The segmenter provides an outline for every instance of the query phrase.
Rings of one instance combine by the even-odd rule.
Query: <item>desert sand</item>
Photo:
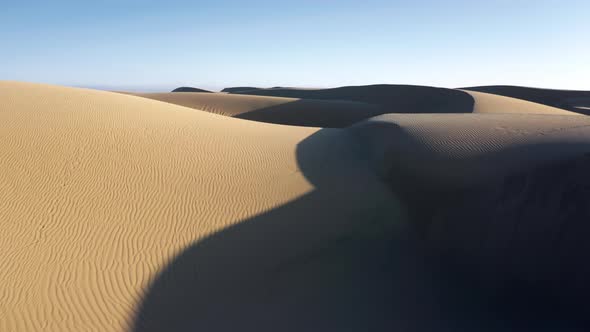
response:
[[[131,93],[134,95],[214,113],[243,119],[280,124],[329,128],[343,128],[374,116],[391,113],[496,113],[576,115],[577,113],[528,101],[485,93],[428,87],[396,85],[378,85],[362,87],[348,87],[336,89],[302,89],[280,88],[265,89],[247,88],[234,88],[224,89],[232,93],[192,93],[188,92],[154,93]],[[276,97],[271,95],[291,95],[296,97]]]
[[[18,82],[0,82],[0,195],[0,251],[0,331],[236,331],[368,330],[375,331],[489,330],[510,331],[516,327],[575,328],[586,307],[580,304],[589,291],[590,272],[585,266],[588,203],[590,136],[590,117],[523,100],[470,91],[408,86],[349,87],[323,90],[273,89],[246,90],[247,94],[186,92],[137,95]],[[582,311],[550,312],[542,316],[525,301],[534,293],[534,302]],[[500,304],[526,303],[502,313],[492,304],[490,292]],[[524,283],[527,287],[503,288]]]
[[[203,93],[173,92],[171,93],[153,93],[133,94],[142,97],[157,100],[223,115],[263,122],[301,126],[322,127],[345,127],[367,118],[386,113],[385,109],[377,105],[344,100],[325,100],[245,95],[218,93]]]
[[[590,91],[568,90],[547,89],[516,86],[483,86],[462,88],[463,90],[476,91],[516,98],[546,105],[584,114],[590,114],[587,109],[582,105],[588,105],[590,101]]]

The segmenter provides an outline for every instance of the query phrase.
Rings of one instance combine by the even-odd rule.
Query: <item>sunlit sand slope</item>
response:
[[[282,317],[309,329],[320,316],[306,311],[314,302],[323,304],[327,324],[350,324],[350,320],[331,320],[338,316],[360,318],[347,311],[379,304],[366,297],[345,307],[341,298],[327,295],[343,293],[323,285],[342,285],[334,267],[342,265],[342,256],[330,249],[335,242],[339,247],[363,231],[369,219],[371,227],[386,229],[401,220],[395,198],[359,156],[353,138],[343,131],[273,125],[231,118],[123,94],[14,82],[0,82],[0,218],[2,233],[0,240],[0,331],[111,331],[182,330],[198,328],[210,331],[238,321],[241,312],[259,325],[274,317],[263,314],[295,293],[317,299],[284,304],[300,314],[282,310]],[[388,319],[388,315],[367,311],[360,321],[371,322]],[[306,279],[305,288],[292,288],[293,283]],[[314,257],[321,257],[321,264],[316,267]],[[323,279],[312,278],[327,271]],[[197,257],[188,255],[196,247]],[[354,289],[349,283],[344,289]]]
[[[579,113],[569,111],[559,108],[515,98],[508,97],[486,93],[473,91],[464,90],[473,97],[475,102],[473,112],[476,113],[485,113],[536,114],[561,115],[579,115]]]

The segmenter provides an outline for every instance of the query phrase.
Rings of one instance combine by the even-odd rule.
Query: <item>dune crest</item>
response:
[[[89,330],[114,331],[145,330],[152,326],[170,326],[166,309],[157,305],[159,315],[143,315],[142,300],[152,303],[150,286],[162,272],[184,288],[187,280],[194,280],[181,293],[196,295],[192,298],[177,297],[173,307],[183,314],[195,299],[203,306],[217,297],[209,286],[229,275],[242,277],[252,290],[279,285],[280,294],[288,290],[289,282],[271,283],[267,280],[256,282],[262,273],[280,267],[297,271],[305,266],[289,262],[315,253],[340,238],[355,237],[353,230],[364,227],[362,221],[376,214],[387,215],[392,223],[401,220],[393,196],[358,157],[348,146],[353,140],[343,132],[328,130],[317,136],[319,129],[273,125],[230,118],[151,100],[116,93],[15,82],[0,82],[0,105],[1,137],[0,212],[2,219],[0,290],[0,330],[84,331]],[[267,216],[241,252],[232,252],[242,233],[233,244],[220,242],[198,252],[205,257],[227,253],[227,258],[244,256],[239,270],[230,259],[225,267],[209,259],[168,266],[183,250],[244,221],[304,198],[303,206],[293,205],[286,216]],[[226,306],[217,307],[211,302],[212,315],[193,313],[183,318],[208,330],[206,317],[219,320],[228,314]],[[247,307],[252,293],[230,299]],[[332,189],[318,191],[318,183]],[[185,272],[204,271],[196,277]],[[293,230],[288,237],[281,235],[284,230]],[[265,300],[273,304],[272,291]],[[308,208],[321,205],[322,210]],[[151,324],[142,324],[149,317]]]

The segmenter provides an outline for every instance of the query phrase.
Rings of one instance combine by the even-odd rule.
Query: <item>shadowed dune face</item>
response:
[[[220,93],[144,93],[132,95],[166,102],[218,114],[255,121],[289,125],[336,128],[345,127],[373,116],[383,114],[387,111],[378,106],[359,102],[332,100],[321,100],[239,95],[235,95]]]
[[[353,137],[341,130],[280,126],[229,118],[122,94],[21,83],[1,82],[0,87],[0,109],[2,148],[0,183],[3,235],[0,244],[4,254],[0,256],[1,330],[85,331],[176,330],[190,329],[221,330],[260,327],[267,330],[323,327],[340,330],[350,326],[388,326],[395,323],[390,316],[391,283],[388,257],[410,251],[388,249],[398,244],[389,238],[403,238],[405,219],[402,209],[388,187],[378,179],[361,157]]]
[[[4,138],[0,148],[0,214],[4,236],[0,237],[0,318],[0,330],[86,331],[241,330],[275,331],[328,330],[477,331],[562,330],[578,323],[555,309],[555,302],[570,308],[587,289],[590,272],[585,265],[588,211],[588,159],[582,156],[590,151],[590,120],[579,116],[491,114],[389,114],[373,118],[346,129],[282,126],[230,118],[147,99],[116,93],[0,81],[0,137]],[[501,313],[504,303],[547,304],[530,310],[516,306]]]
[[[306,90],[281,88],[248,90],[249,91],[286,92],[307,98],[313,97],[321,99],[309,99],[218,93],[133,93],[133,95],[157,100],[218,114],[256,121],[281,124],[330,128],[340,128],[349,126],[371,117],[387,113],[472,113],[560,114],[575,115],[575,113],[522,100],[478,92],[467,92],[416,86],[368,86],[360,87],[323,90]],[[363,101],[353,101],[354,98]]]
[[[212,92],[207,90],[191,87],[180,87],[175,89],[171,91],[174,92],[196,92],[205,93],[209,93]]]
[[[314,185],[314,191],[265,213],[243,221],[190,246],[168,264],[150,287],[138,311],[134,331],[158,331],[165,329],[223,331],[243,330],[272,331],[291,331],[314,330],[339,331],[372,330],[383,331],[414,326],[424,318],[418,320],[418,306],[429,315],[435,314],[426,291],[428,283],[419,279],[417,261],[411,258],[403,213],[395,198],[356,155],[352,138],[344,132],[323,130],[303,140],[297,147],[297,158],[302,174]],[[410,297],[414,303],[407,303]]]
[[[570,111],[588,115],[590,112],[585,107],[576,107],[576,100],[590,100],[590,91],[560,90],[533,88],[514,86],[481,86],[477,87],[461,88],[464,90],[476,91],[500,95],[515,98],[526,100],[533,102],[567,110]]]
[[[301,171],[315,187],[309,194],[216,234],[191,246],[168,265],[151,286],[137,316],[135,331],[156,331],[169,326],[183,329],[234,330],[236,325],[246,330],[371,330],[450,331],[458,328],[509,332],[517,328],[535,328],[539,330],[559,330],[583,326],[566,312],[553,310],[545,316],[537,316],[564,303],[579,309],[570,297],[577,291],[588,291],[583,282],[568,286],[567,280],[588,280],[589,276],[576,269],[584,264],[585,245],[560,246],[543,240],[554,235],[564,224],[556,218],[573,223],[572,237],[588,231],[583,222],[588,214],[588,201],[583,191],[590,183],[571,188],[586,163],[571,165],[568,161],[590,151],[590,134],[569,117],[535,116],[532,124],[523,116],[477,115],[395,116],[387,115],[344,131],[321,130],[298,144],[297,157]],[[353,160],[366,159],[407,205],[411,218],[409,225],[400,214],[386,212],[387,201],[376,201],[366,186],[348,177],[347,172],[331,173],[342,166],[343,155],[356,155]],[[446,166],[431,160],[415,160],[451,173],[456,186],[451,186],[444,180],[420,182],[413,163],[406,164],[406,154],[421,156],[420,145],[425,157],[437,156],[454,161]],[[557,248],[567,255],[570,263],[567,277],[550,279],[557,271],[554,265],[540,270],[536,251],[546,252]],[[328,233],[353,225],[350,233],[329,239],[318,227],[328,220],[339,225]],[[351,218],[350,209],[330,208],[336,191],[341,205],[368,206],[366,211]],[[528,230],[537,230],[529,243],[526,230],[513,229],[523,215],[544,225],[528,224]],[[322,245],[309,247],[305,254],[292,256],[285,248],[302,248],[311,239],[320,237]],[[444,140],[432,124],[460,122],[454,129],[443,134],[453,137]],[[461,163],[468,163],[477,170],[470,174],[452,171],[462,168]],[[496,178],[485,177],[485,170],[498,165]],[[531,185],[513,185],[514,178],[527,177]],[[470,134],[477,131],[484,136],[482,142],[472,142]],[[346,153],[337,146],[344,141],[355,149]],[[512,154],[523,156],[507,164],[500,161]],[[534,194],[546,187],[552,192],[546,196]],[[480,245],[484,236],[490,236],[489,246]],[[553,151],[549,156],[537,155],[541,150]],[[508,290],[498,287],[507,284],[516,285]],[[561,256],[555,253],[551,258],[554,263]],[[397,142],[409,148],[400,151]],[[367,167],[358,165],[354,174]],[[301,237],[307,230],[315,235]],[[504,264],[508,256],[514,265]],[[571,151],[562,147],[575,144]],[[509,238],[512,246],[503,246]],[[352,136],[358,143],[348,141]]]
[[[383,107],[387,113],[470,113],[473,109],[473,98],[468,94],[462,91],[450,89],[405,85],[371,85],[367,86],[356,86],[327,89],[313,89],[309,90],[297,89],[259,89],[235,92],[242,94],[286,97],[308,99],[347,100],[369,103]]]
[[[577,98],[572,98],[566,99],[565,103],[574,111],[580,113],[590,115],[590,95],[589,97]]]
[[[488,303],[488,312],[495,312],[523,328],[541,328],[556,330],[585,326],[590,309],[585,299],[590,295],[590,271],[586,263],[589,247],[586,239],[590,233],[590,178],[586,172],[590,162],[590,121],[584,117],[501,115],[474,114],[470,115],[385,115],[350,128],[368,148],[368,159],[373,160],[374,168],[401,198],[417,231],[418,240],[432,267],[438,266],[441,275],[458,281],[455,285],[473,285],[470,292]]]
[[[368,158],[372,158],[380,174],[404,174],[412,177],[416,185],[427,186],[465,186],[478,183],[487,178],[521,170],[543,163],[571,158],[587,151],[590,137],[590,118],[578,116],[504,114],[386,114],[360,123],[350,128],[364,143],[367,148]]]
[[[221,90],[221,92],[230,93],[234,93],[242,91],[256,90],[260,88],[252,87],[229,87]]]

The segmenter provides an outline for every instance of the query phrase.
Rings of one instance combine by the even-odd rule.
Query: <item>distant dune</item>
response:
[[[366,86],[355,86],[327,89],[293,89],[289,88],[269,89],[260,89],[236,92],[242,94],[286,97],[308,99],[341,100],[346,100],[369,103],[382,107],[393,113],[470,113],[473,108],[473,100],[466,92],[450,89],[405,85],[370,85]]]
[[[173,90],[171,91],[174,92],[202,92],[207,93],[212,91],[210,91],[198,88],[190,87],[180,87]]]
[[[464,90],[473,97],[475,102],[473,112],[476,113],[501,113],[524,114],[540,114],[563,115],[577,115],[580,113],[567,111],[563,109],[555,107],[551,107],[534,102],[530,102],[525,100],[487,93]]]
[[[590,209],[590,117],[527,101],[478,92],[422,87],[385,85],[314,90],[279,88],[239,94],[188,92],[181,93],[129,94],[16,82],[0,82],[0,230],[0,331],[403,331],[560,330],[577,327],[589,316],[590,276],[587,262]]]
[[[250,91],[278,91],[282,94],[290,94],[300,96],[312,96],[320,99],[277,97],[262,95],[215,93],[129,93],[137,96],[153,99],[218,114],[256,121],[281,124],[304,126],[337,128],[346,127],[365,119],[382,114],[391,113],[498,113],[573,115],[578,114],[560,109],[522,100],[483,93],[413,86],[366,86],[345,89],[350,95],[343,95],[344,91],[338,89],[324,90],[307,90],[280,88],[265,90],[258,89]]]
[[[564,90],[546,89],[512,86],[479,86],[475,87],[461,88],[464,90],[478,91],[527,100],[533,102],[542,104],[584,114],[590,114],[590,91]]]
[[[218,93],[184,93],[180,94],[174,93],[144,93],[132,95],[157,100],[218,114],[256,121],[281,124],[317,127],[345,127],[367,118],[386,113],[387,110],[376,105],[352,101],[303,99],[293,98],[258,96]]]
[[[258,90],[260,88],[252,87],[229,87],[221,90],[221,92],[234,93],[242,91],[254,90]]]

